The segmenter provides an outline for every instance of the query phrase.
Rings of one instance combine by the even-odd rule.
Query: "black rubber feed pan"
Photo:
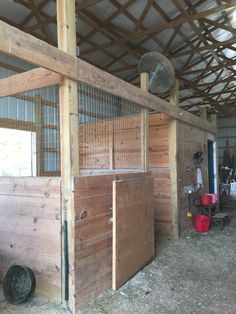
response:
[[[34,274],[32,270],[28,267],[19,265],[14,265],[9,268],[9,269],[4,279],[3,284],[3,292],[7,301],[12,304],[20,304],[26,301],[27,301],[28,297],[31,295],[35,288],[36,283]]]

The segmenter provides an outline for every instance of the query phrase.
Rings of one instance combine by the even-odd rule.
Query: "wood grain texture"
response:
[[[35,273],[36,277],[36,293],[57,301],[61,301],[61,253],[60,190],[60,178],[1,178],[0,180],[0,279],[2,280],[8,268],[14,264],[22,264],[31,267]]]
[[[201,169],[202,171],[204,188],[200,191],[203,193],[208,191],[208,175],[207,140],[209,139],[214,140],[215,136],[208,132],[202,130],[198,128],[185,123],[180,123],[179,138],[180,145],[179,154],[179,161],[178,165],[179,169],[179,176],[181,180],[179,180],[179,194],[178,192],[180,203],[180,228],[181,233],[190,228],[192,228],[192,220],[186,217],[186,213],[188,209],[188,200],[187,195],[184,191],[184,186],[191,185],[196,183],[196,170],[193,161],[193,156],[195,152],[200,151],[204,152],[204,158],[201,164]],[[196,209],[192,206],[193,213]]]
[[[48,86],[57,85],[62,82],[62,77],[58,74],[42,68],[38,68],[22,73],[11,76],[0,80],[0,97],[10,96],[24,92],[30,91],[36,89],[43,88]]]
[[[112,288],[112,198],[112,182],[116,179],[122,179],[142,177],[150,175],[150,173],[135,173],[100,175],[79,177],[75,178],[74,186],[75,214],[75,286],[76,293],[75,298],[76,309],[78,310],[96,297],[105,290]]]
[[[216,133],[216,128],[210,123],[186,111],[179,108],[173,108],[167,101],[143,91],[139,88],[120,79],[70,54],[60,50],[50,45],[43,41],[38,39],[15,28],[0,20],[0,51],[4,53],[24,60],[28,62],[58,73],[73,80],[83,82],[101,90],[105,91],[114,95],[119,96],[134,102],[140,105],[158,112],[167,114],[172,117],[206,130]],[[67,49],[67,39],[64,45],[61,45],[62,48]],[[65,38],[67,32],[64,27],[63,33]],[[58,14],[58,17],[64,18],[63,14]]]
[[[113,229],[112,272],[112,287],[115,291],[120,287],[149,262],[154,258],[154,227],[153,204],[153,178],[149,177],[142,177],[144,178],[139,178],[124,180],[113,181]]]

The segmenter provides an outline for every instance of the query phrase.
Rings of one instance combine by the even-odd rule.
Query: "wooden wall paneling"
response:
[[[7,178],[2,177],[0,180],[0,279],[2,280],[8,268],[14,264],[22,264],[32,268],[36,276],[36,295],[42,295],[46,298],[61,301],[61,246],[60,183],[60,178]]]
[[[149,262],[154,258],[154,227],[153,204],[153,178],[149,177],[142,177],[144,178],[139,178],[123,180],[117,180],[113,182],[113,233],[112,240],[113,244],[112,255],[112,287],[115,291],[120,287]]]
[[[158,235],[171,236],[171,205],[170,201],[171,197],[170,186],[170,168],[153,168],[149,170],[151,170],[151,174],[154,179],[154,211],[155,231],[155,235],[157,239]]]
[[[74,199],[75,201],[74,209],[75,207],[75,299],[76,311],[83,306],[94,299],[98,294],[112,287],[112,219],[112,182],[116,179],[123,179],[149,176],[151,173],[141,172],[139,173],[113,174],[90,176],[82,176],[75,178],[74,188],[75,187]]]
[[[170,185],[169,152],[169,126],[171,118],[166,115],[158,113],[154,113],[149,115],[149,169],[151,172],[152,177],[154,177],[154,207],[155,229],[155,239],[160,235],[171,236],[171,213],[170,202],[171,198]]]

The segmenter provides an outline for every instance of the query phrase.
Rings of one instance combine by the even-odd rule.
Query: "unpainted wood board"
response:
[[[151,173],[139,172],[137,173],[127,173],[99,175],[92,176],[76,177],[74,180],[75,217],[75,222],[77,226],[75,233],[75,262],[76,286],[78,287],[76,293],[76,304],[77,308],[94,299],[98,294],[111,287],[111,280],[112,274],[111,270],[112,252],[112,225],[111,221],[112,193],[112,183],[114,179],[141,178],[149,175]],[[104,265],[103,270],[97,278],[93,277],[95,271],[90,271],[88,281],[84,280],[80,283],[80,276],[77,276],[78,271],[83,277],[83,273],[87,273],[87,264],[88,260],[90,264],[90,269],[96,269],[97,265]],[[101,251],[105,253],[103,255],[99,255]]]
[[[149,154],[149,164],[151,168],[152,168],[158,165],[160,167],[165,167],[163,168],[169,167],[169,152],[167,151],[165,152],[154,152]]]
[[[155,220],[155,233],[157,236],[158,238],[158,235],[169,236],[171,235],[172,226],[171,225],[171,221],[164,221],[166,222]]]
[[[80,309],[96,298],[99,294],[108,289],[111,289],[111,278],[112,276],[111,271],[98,279],[93,280],[95,281],[89,283],[85,286],[81,288],[76,291],[76,309]]]
[[[117,289],[122,285],[139,270],[149,262],[154,256],[154,227],[153,204],[153,179],[150,177],[115,181],[113,181],[113,244],[112,283],[113,289]],[[132,210],[133,214],[133,220],[131,217],[127,220],[126,221],[125,213]],[[134,238],[134,234],[131,235],[131,231],[136,230],[136,241],[134,246],[131,238]],[[147,233],[140,233],[140,230],[146,230]],[[145,226],[149,226],[149,228],[145,229]]]
[[[85,258],[84,259],[79,261],[76,266],[76,273],[75,290],[82,289],[80,288],[87,286],[90,282],[91,284],[94,280],[98,280],[106,274],[111,272],[112,268],[112,257],[111,259],[112,251],[111,246],[110,246],[108,251],[106,247]]]
[[[75,241],[81,241],[87,239],[93,238],[101,234],[109,232],[111,229],[111,223],[112,225],[111,217],[111,213],[106,213],[88,219],[77,221],[75,225]]]
[[[171,213],[170,202],[167,203],[167,204],[159,202],[154,201],[154,218],[157,220],[170,220],[171,218]]]
[[[76,253],[75,258],[77,263],[87,257],[91,255],[93,255],[104,248],[111,248],[112,244],[112,230],[110,231],[102,234],[94,238],[92,238],[80,241],[77,241],[75,248]]]
[[[36,177],[38,178],[30,177],[0,177],[0,195],[13,195],[33,197],[52,198],[56,198],[60,197],[60,178],[54,177]]]
[[[43,294],[49,298],[56,298],[60,301],[61,281],[61,247],[60,186],[60,178],[36,178],[21,177],[17,178],[0,178],[0,273],[4,274],[9,267],[14,264],[22,264],[31,267],[36,274],[37,284],[36,293]],[[49,296],[45,291],[50,291]]]
[[[22,196],[14,195],[0,195],[0,214],[6,216],[13,216],[17,215],[22,216],[42,218],[56,220],[60,220],[60,198],[57,199],[37,197]]]
[[[153,114],[149,114],[149,126],[156,125],[168,125],[171,118],[168,115],[160,113],[157,113]]]
[[[109,133],[113,132],[113,168],[128,168],[132,169],[141,167],[141,148],[140,144],[141,140],[140,117],[132,118],[128,117],[124,117],[111,121],[107,120],[95,123],[89,123],[81,125],[80,130],[80,161],[82,169],[109,169],[110,166]],[[151,126],[149,128],[149,143],[148,145],[149,149],[150,165],[151,167],[158,166],[166,167],[168,164],[169,157],[168,152],[169,147],[168,140],[168,131],[170,119],[165,116],[160,119],[161,114],[156,114],[154,115],[150,115]],[[164,154],[160,156],[161,152]],[[112,129],[111,124],[113,124]]]
[[[76,207],[75,221],[77,221],[83,219],[88,219],[98,215],[102,213],[109,213],[111,212],[112,204],[112,197],[111,193],[93,195],[93,196],[84,197],[82,198],[79,193],[76,193],[75,198],[75,209]]]
[[[36,271],[41,271],[45,270],[45,275],[49,269],[51,273],[61,267],[60,266],[60,241],[56,241],[48,238],[48,242],[45,241],[43,246],[41,239],[34,238],[23,235],[19,236],[17,235],[13,235],[9,232],[2,232],[1,230],[0,235],[1,237],[0,242],[1,252],[0,257],[1,261],[6,265],[11,262],[14,263],[20,262],[27,265],[28,264],[32,265]],[[1,266],[5,266],[2,263]]]

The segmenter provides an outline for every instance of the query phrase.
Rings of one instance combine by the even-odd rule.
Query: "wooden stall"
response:
[[[55,292],[60,290],[59,297],[74,313],[104,290],[112,287],[112,271],[112,258],[114,263],[114,210],[135,212],[131,202],[125,209],[113,200],[119,189],[120,197],[124,196],[126,205],[130,196],[120,188],[113,190],[114,181],[124,182],[137,180],[137,189],[141,186],[139,180],[148,180],[150,189],[144,202],[144,193],[138,203],[133,203],[139,208],[138,213],[145,213],[142,227],[151,226],[151,222],[155,223],[155,233],[176,237],[189,225],[185,215],[186,199],[182,189],[185,185],[194,183],[194,174],[192,161],[195,150],[202,150],[207,156],[206,143],[208,136],[214,139],[215,126],[209,122],[117,78],[75,57],[75,41],[70,46],[68,38],[75,36],[74,1],[60,0],[58,4],[58,21],[59,49],[11,27],[0,21],[0,51],[22,59],[47,69],[37,69],[2,80],[0,88],[4,97],[12,92],[3,93],[4,87],[10,81],[14,86],[14,93],[30,90],[41,87],[60,83],[59,99],[60,115],[60,128],[61,178],[30,178],[9,179],[9,189],[4,190],[4,178],[0,195],[4,200],[0,207],[0,217],[4,221],[0,225],[1,246],[3,269],[10,263],[25,262],[35,270],[38,280],[46,286],[53,282]],[[81,141],[81,136],[84,132],[85,124],[79,123],[79,109],[77,93],[78,89],[77,81],[117,97],[130,101],[140,107],[142,114],[138,117],[127,117],[121,116],[111,121],[106,117],[101,123],[103,132],[98,133],[98,120],[94,129],[92,119],[86,122],[89,132],[85,141]],[[139,250],[133,251],[141,256],[140,263],[128,272],[126,280],[153,258],[153,226],[140,241],[140,247],[145,247],[142,243],[147,243],[148,250],[141,255]],[[26,246],[27,257],[15,249],[15,242],[9,242],[6,232],[5,223],[7,214],[11,216],[9,227],[17,246]],[[35,260],[39,246],[42,250],[43,264],[37,264]],[[95,147],[99,138],[107,139],[108,149],[99,144],[95,150],[89,149]],[[135,219],[129,218],[134,226],[140,226],[140,216]],[[129,119],[129,123],[123,123],[122,129],[115,124],[122,119]],[[36,73],[40,74],[36,83],[28,78]],[[19,201],[20,206],[15,206],[13,211],[5,210]],[[32,204],[26,201],[26,191],[32,198]],[[145,117],[143,109],[149,110],[149,116]],[[187,168],[190,168],[191,176],[186,175]],[[108,125],[109,132],[104,131],[104,125]],[[30,247],[29,238],[36,243]],[[131,187],[130,195],[135,195]],[[131,249],[127,244],[128,255]],[[204,163],[204,172],[208,166]],[[17,186],[21,186],[19,194]],[[45,238],[48,246],[44,246]],[[57,75],[50,75],[51,71]],[[151,194],[152,183],[154,187]]]

